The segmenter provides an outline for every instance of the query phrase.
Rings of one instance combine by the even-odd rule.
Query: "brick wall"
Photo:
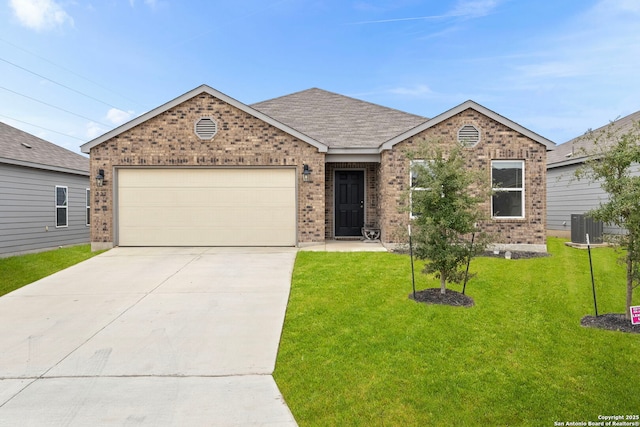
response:
[[[380,172],[380,219],[382,227],[382,239],[386,242],[399,243],[404,242],[409,215],[407,208],[406,191],[409,186],[409,161],[405,153],[409,150],[414,150],[422,140],[436,141],[444,147],[450,147],[457,142],[457,132],[462,126],[470,124],[480,130],[480,142],[470,150],[472,166],[484,171],[487,181],[491,181],[491,160],[525,160],[525,219],[506,219],[490,220],[482,224],[483,229],[495,235],[498,243],[513,245],[546,245],[545,229],[546,213],[546,147],[472,109],[468,109],[426,130],[382,153]],[[489,200],[482,208],[487,217],[491,217]]]
[[[167,111],[91,149],[91,177],[96,176],[99,169],[105,169],[106,181],[103,187],[97,188],[92,179],[92,213],[91,240],[98,245],[107,246],[114,243],[114,173],[117,167],[230,167],[241,166],[296,167],[298,180],[298,242],[322,242],[325,237],[324,216],[325,212],[324,153],[319,153],[316,148],[206,93],[202,93]],[[200,117],[213,117],[218,125],[218,134],[211,140],[201,140],[194,134],[194,124]],[[301,178],[302,166],[305,162],[312,169],[311,182],[303,182]]]

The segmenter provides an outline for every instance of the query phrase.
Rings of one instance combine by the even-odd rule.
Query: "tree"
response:
[[[600,184],[602,189],[610,196],[608,200],[597,207],[586,214],[597,220],[616,225],[627,231],[623,234],[610,237],[627,252],[622,260],[626,266],[626,318],[630,319],[630,307],[632,303],[633,291],[640,282],[640,177],[637,173],[640,166],[640,122],[633,123],[629,130],[617,125],[615,120],[600,132],[589,131],[584,138],[593,142],[593,149],[586,151],[588,157],[583,166],[576,171],[576,178],[587,179],[591,182]]]
[[[425,142],[414,152],[408,154],[412,167],[412,179],[410,193],[410,210],[416,230],[413,239],[416,244],[415,253],[418,258],[428,260],[423,273],[428,274],[435,274],[440,280],[441,293],[445,295],[447,282],[461,283],[465,275],[463,268],[470,258],[484,251],[488,241],[482,233],[472,246],[469,236],[476,231],[476,224],[484,218],[480,204],[486,203],[488,195],[486,179],[483,180],[479,172],[471,169],[465,157],[466,151],[460,146],[454,146],[447,152],[443,151],[440,144]]]

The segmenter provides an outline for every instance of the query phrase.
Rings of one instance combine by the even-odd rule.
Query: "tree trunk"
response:
[[[446,282],[445,275],[444,271],[440,271],[440,278],[441,286],[440,293],[444,295],[446,292]]]
[[[630,254],[627,257],[627,283],[626,302],[625,319],[631,320],[630,308],[632,304],[633,286],[633,261]]]

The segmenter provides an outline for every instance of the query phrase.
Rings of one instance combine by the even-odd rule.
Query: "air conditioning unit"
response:
[[[571,214],[571,242],[574,243],[586,244],[586,234],[589,234],[590,243],[603,243],[603,224],[601,221],[597,221],[583,214]]]

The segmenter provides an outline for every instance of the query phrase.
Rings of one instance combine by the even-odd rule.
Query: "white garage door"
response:
[[[118,174],[118,244],[122,246],[296,246],[296,218],[295,169],[154,169],[119,169]]]

